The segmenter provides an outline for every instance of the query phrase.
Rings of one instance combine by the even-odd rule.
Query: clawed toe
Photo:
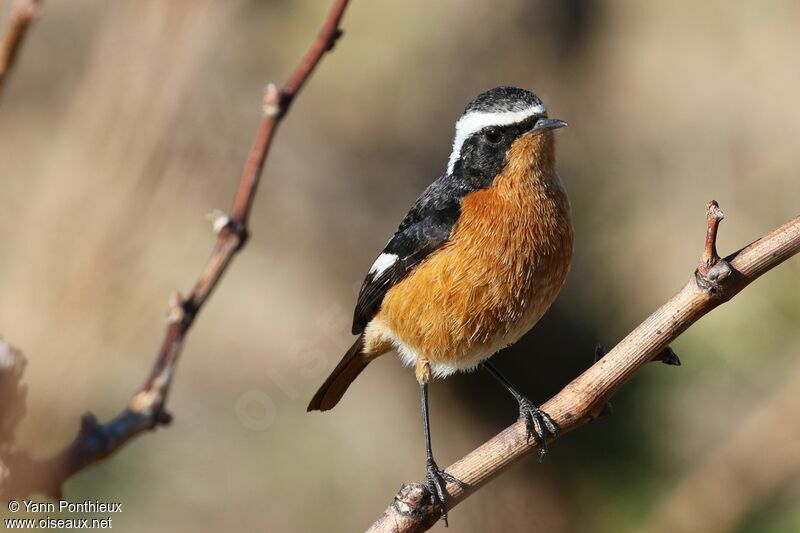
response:
[[[484,361],[483,365],[519,403],[520,413],[520,418],[525,421],[526,431],[526,442],[530,443],[531,437],[536,434],[539,444],[539,461],[541,462],[547,450],[547,440],[548,436],[556,436],[559,429],[557,425],[550,416],[528,400],[518,392],[490,361]],[[599,346],[596,353],[598,357],[602,357],[603,348]]]
[[[425,478],[427,487],[430,494],[432,504],[441,508],[442,519],[447,527],[448,519],[446,501],[449,496],[446,489],[447,482],[455,483],[463,488],[465,484],[450,474],[439,468],[433,460],[428,460],[426,467],[426,474]]]
[[[539,461],[541,462],[547,451],[547,436],[556,436],[558,432],[558,427],[553,419],[546,413],[526,399],[523,399],[520,403],[520,417],[525,420],[526,432],[526,439],[528,443],[532,436],[536,434],[539,444]]]

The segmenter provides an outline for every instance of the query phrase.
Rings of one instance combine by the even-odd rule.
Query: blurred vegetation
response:
[[[714,197],[727,213],[720,235],[720,252],[730,252],[797,214],[800,113],[799,5],[794,2],[653,2],[581,0],[467,0],[372,2],[354,0],[344,20],[345,36],[322,64],[282,127],[269,160],[253,218],[253,236],[191,333],[170,400],[176,419],[171,428],[139,439],[116,457],[79,475],[65,489],[69,500],[97,499],[124,502],[115,530],[184,530],[355,531],[370,524],[402,482],[421,478],[424,455],[417,391],[412,374],[390,356],[369,367],[334,412],[306,415],[306,401],[348,345],[351,311],[362,276],[417,194],[445,168],[455,120],[471,97],[498,84],[531,88],[570,126],[559,135],[559,166],[573,203],[577,237],[574,267],[556,307],[522,342],[499,355],[496,361],[533,400],[542,401],[591,363],[596,342],[611,346],[683,284],[695,266],[704,237],[704,203]],[[283,80],[315,34],[329,2],[174,0],[46,2],[0,103],[0,244],[0,333],[28,355],[29,411],[19,441],[42,455],[72,439],[81,413],[90,408],[103,419],[116,413],[145,376],[160,339],[167,296],[192,282],[213,243],[205,212],[227,207],[258,121],[263,84]],[[708,478],[693,492],[692,475],[704,471],[760,408],[769,412],[772,392],[787,386],[800,365],[800,262],[793,259],[684,334],[673,346],[684,362],[680,368],[651,364],[614,397],[615,413],[558,441],[542,466],[529,459],[457,508],[450,517],[453,531],[800,531],[800,431],[796,419],[774,416],[782,431],[752,435],[760,450],[727,469],[734,481]],[[486,376],[469,374],[432,386],[432,431],[438,462],[447,464],[514,420],[517,406]],[[765,489],[751,492],[747,474],[769,459],[778,464]]]

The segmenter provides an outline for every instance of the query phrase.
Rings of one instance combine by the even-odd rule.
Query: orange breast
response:
[[[555,172],[541,173],[522,156],[515,164],[508,164],[503,174],[496,179],[492,187],[469,194],[463,201],[460,217],[449,241],[420,264],[401,282],[387,292],[372,331],[386,331],[389,337],[433,364],[470,366],[516,340],[533,326],[552,303],[566,278],[572,254],[573,236],[569,206],[565,192]]]

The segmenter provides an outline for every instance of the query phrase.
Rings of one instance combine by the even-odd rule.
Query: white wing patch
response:
[[[395,254],[382,253],[375,261],[370,269],[369,274],[373,276],[373,278],[378,276],[388,268],[394,264],[399,258],[399,256]]]
[[[520,111],[486,112],[474,111],[466,114],[459,119],[456,124],[456,133],[453,144],[453,149],[450,155],[447,168],[447,174],[451,174],[453,170],[455,163],[460,157],[461,149],[465,141],[473,134],[488,126],[503,126],[520,122],[536,114],[543,114],[546,110],[544,104],[539,104]]]

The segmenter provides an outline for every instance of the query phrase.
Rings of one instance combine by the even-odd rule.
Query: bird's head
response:
[[[548,118],[545,106],[534,93],[520,88],[501,86],[482,93],[469,104],[456,124],[456,132],[447,169],[448,174],[460,173],[473,178],[492,179],[503,171],[506,164],[515,163],[546,171],[553,169],[554,155],[552,130],[566,126],[563,120]]]

